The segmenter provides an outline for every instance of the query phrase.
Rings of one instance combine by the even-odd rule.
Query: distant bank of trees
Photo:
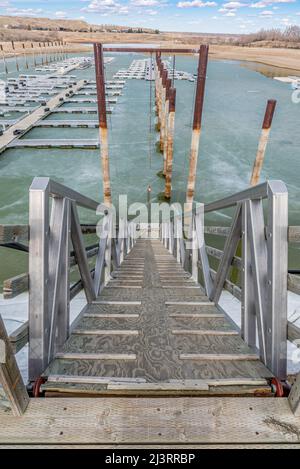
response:
[[[252,33],[241,36],[237,38],[232,39],[232,42],[238,45],[249,45],[255,43],[261,42],[280,43],[285,43],[289,44],[292,43],[296,46],[298,44],[300,48],[300,27],[295,25],[286,27],[285,31],[277,28],[269,29],[262,29],[256,33]]]

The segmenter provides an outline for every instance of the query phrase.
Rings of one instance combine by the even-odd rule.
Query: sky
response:
[[[256,31],[262,28],[270,29],[274,27],[282,29],[290,25],[300,25],[300,0],[242,0],[238,1],[204,0],[65,0],[61,1],[53,0],[0,0],[0,15],[9,15],[56,18],[61,19],[81,19],[93,24],[111,24],[155,28],[166,31],[180,31],[210,33],[247,33]]]

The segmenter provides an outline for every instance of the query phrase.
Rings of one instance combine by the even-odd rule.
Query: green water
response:
[[[224,61],[210,61],[209,65],[197,177],[196,199],[207,202],[246,188],[249,181],[267,99],[277,99],[278,103],[261,179],[282,179],[287,185],[289,192],[289,224],[300,224],[300,203],[299,194],[300,172],[300,140],[299,129],[300,105],[292,104],[290,87],[265,76],[236,62]],[[154,151],[157,134],[154,130],[154,89],[152,83],[152,100],[150,104],[150,82],[128,80],[116,104],[111,104],[115,111],[108,117],[112,192],[115,203],[119,194],[128,193],[129,203],[137,201],[146,202],[146,188],[151,183],[153,200],[164,188],[164,180],[157,177],[157,172],[162,169],[162,156]],[[101,168],[98,150],[71,150],[11,149],[0,155],[0,223],[28,223],[28,189],[34,176],[48,176],[98,200],[102,198]],[[195,83],[176,81],[177,90],[173,186],[174,200],[184,200],[186,187]],[[5,278],[26,271],[27,255],[0,248],[0,283]],[[97,129],[44,129],[33,129],[23,138],[97,138]],[[106,75],[109,80],[118,69],[127,67],[136,56],[128,54],[115,54],[116,60],[106,67]],[[194,73],[198,64],[195,57],[176,57],[176,68]],[[56,113],[46,119],[55,120],[94,120],[98,117],[94,114],[76,115]],[[300,252],[293,246],[290,251],[290,268],[300,268]],[[70,73],[80,78],[93,78],[94,68]],[[229,222],[227,215],[218,213],[214,222],[224,224]],[[76,108],[81,104],[73,103]]]

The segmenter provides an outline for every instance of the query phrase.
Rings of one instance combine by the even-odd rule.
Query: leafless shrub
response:
[[[0,28],[0,41],[33,41],[48,42],[55,41],[59,40],[59,36],[57,32],[53,31],[38,31],[40,32],[35,31],[16,29],[12,29]]]
[[[295,25],[289,26],[283,31],[277,28],[273,28],[268,30],[262,29],[255,33],[252,33],[240,36],[232,41],[236,45],[246,46],[253,45],[260,45],[256,43],[263,43],[266,45],[278,47],[283,45],[279,43],[300,43],[300,27]]]

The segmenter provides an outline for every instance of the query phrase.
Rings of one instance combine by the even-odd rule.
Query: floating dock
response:
[[[45,107],[40,106],[35,110],[20,120],[15,124],[9,127],[3,134],[0,138],[0,153],[2,153],[12,142],[17,141],[18,137],[13,133],[17,130],[21,131],[22,135],[27,132],[38,122],[57,109],[62,103],[66,99],[66,95],[69,91],[69,87],[52,98],[47,102]],[[73,91],[79,91],[84,85],[86,81],[82,80],[75,85],[73,85]],[[48,107],[49,111],[45,111]]]
[[[73,148],[88,149],[95,149],[99,148],[99,140],[91,139],[16,139],[8,145],[8,148],[60,148],[69,149]]]
[[[73,120],[68,121],[58,120],[59,121],[49,120],[42,120],[38,122],[32,127],[51,128],[96,128],[100,127],[98,121],[91,121],[85,120],[79,121],[71,121]]]
[[[54,113],[79,114],[95,114],[99,113],[97,108],[89,107],[85,107],[71,108],[73,107],[67,108],[61,108],[59,107],[54,109],[50,112]],[[113,108],[107,106],[106,110],[109,115],[113,112]]]

